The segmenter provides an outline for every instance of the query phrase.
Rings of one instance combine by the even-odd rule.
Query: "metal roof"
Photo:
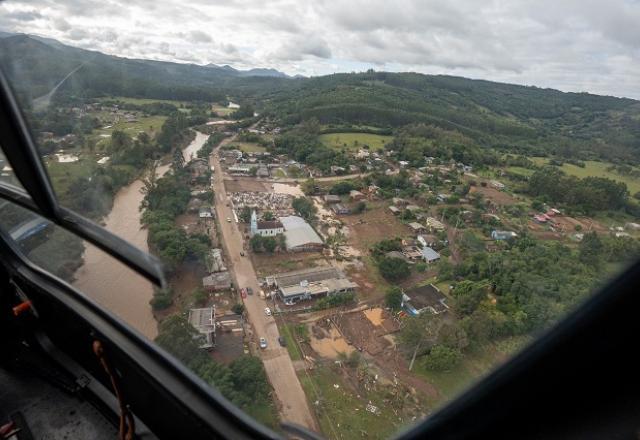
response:
[[[297,216],[286,216],[279,219],[284,226],[286,241],[286,245],[287,249],[291,249],[310,244],[323,244],[322,240],[312,227],[303,219]]]

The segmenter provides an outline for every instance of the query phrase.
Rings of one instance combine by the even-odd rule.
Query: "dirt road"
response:
[[[258,294],[260,289],[255,271],[249,257],[239,255],[243,248],[243,240],[242,235],[234,219],[224,185],[224,176],[217,155],[219,147],[213,151],[210,157],[210,165],[214,167],[213,187],[215,194],[216,215],[219,221],[223,244],[230,261],[228,262],[238,288],[251,287],[255,294],[247,296],[244,302],[249,321],[254,329],[256,343],[259,337],[266,337],[268,348],[260,351],[267,375],[274,389],[281,406],[280,409],[283,420],[292,422],[306,427],[315,431],[319,431],[287,350],[278,343],[279,332],[273,316],[266,316],[264,310],[267,305],[266,301],[260,298]],[[233,141],[233,137],[222,142],[221,146]]]

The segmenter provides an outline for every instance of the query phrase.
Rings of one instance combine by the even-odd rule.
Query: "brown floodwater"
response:
[[[153,316],[149,302],[153,294],[152,284],[117,260],[93,246],[86,246],[84,257],[84,264],[76,273],[75,286],[148,338],[153,340],[157,335],[157,323]],[[148,253],[147,230],[142,228],[140,206],[144,196],[141,191],[143,184],[141,180],[137,180],[119,191],[115,196],[112,210],[104,220],[106,229]],[[202,147],[208,136],[197,132],[196,139],[183,150],[193,154]],[[168,171],[169,165],[158,167],[157,174],[161,176]]]

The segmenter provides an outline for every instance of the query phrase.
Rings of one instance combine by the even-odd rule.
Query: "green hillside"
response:
[[[640,159],[640,101],[580,93],[564,93],[559,91],[446,76],[433,76],[411,73],[368,72],[357,74],[339,74],[305,80],[291,87],[285,93],[278,91],[269,96],[270,112],[285,125],[292,125],[306,119],[317,118],[321,124],[343,126],[352,124],[394,128],[414,123],[428,123],[448,130],[457,131],[479,144],[534,154],[552,153],[585,159],[629,160],[637,163]]]

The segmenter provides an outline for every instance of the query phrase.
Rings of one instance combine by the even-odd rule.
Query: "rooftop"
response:
[[[225,272],[220,272],[216,273],[203,277],[202,281],[203,287],[226,288],[230,287],[231,283],[231,279],[228,271],[223,271]]]
[[[188,320],[191,325],[199,331],[204,332],[212,330],[215,324],[214,315],[214,307],[207,307],[205,308],[190,309],[189,312]]]
[[[274,220],[270,221],[258,221],[257,224],[257,228],[260,229],[274,229],[283,228],[283,224],[279,221],[277,220]]]
[[[434,313],[441,313],[447,310],[449,308],[446,304],[446,297],[437,287],[432,284],[427,284],[429,285],[414,287],[403,292],[406,296],[405,301],[408,301],[413,308],[418,312],[431,308]]]
[[[329,266],[318,267],[298,270],[274,275],[267,277],[271,284],[277,284],[280,288],[297,285],[304,281],[315,282],[335,278],[342,278],[342,273],[336,268]]]
[[[423,258],[424,258],[428,261],[431,261],[440,259],[440,254],[433,249],[429,247],[425,247],[421,249],[422,254]]]
[[[286,244],[287,249],[291,249],[310,244],[323,244],[322,240],[312,227],[303,219],[297,216],[287,216],[285,217],[281,217],[280,220],[285,230]]]

